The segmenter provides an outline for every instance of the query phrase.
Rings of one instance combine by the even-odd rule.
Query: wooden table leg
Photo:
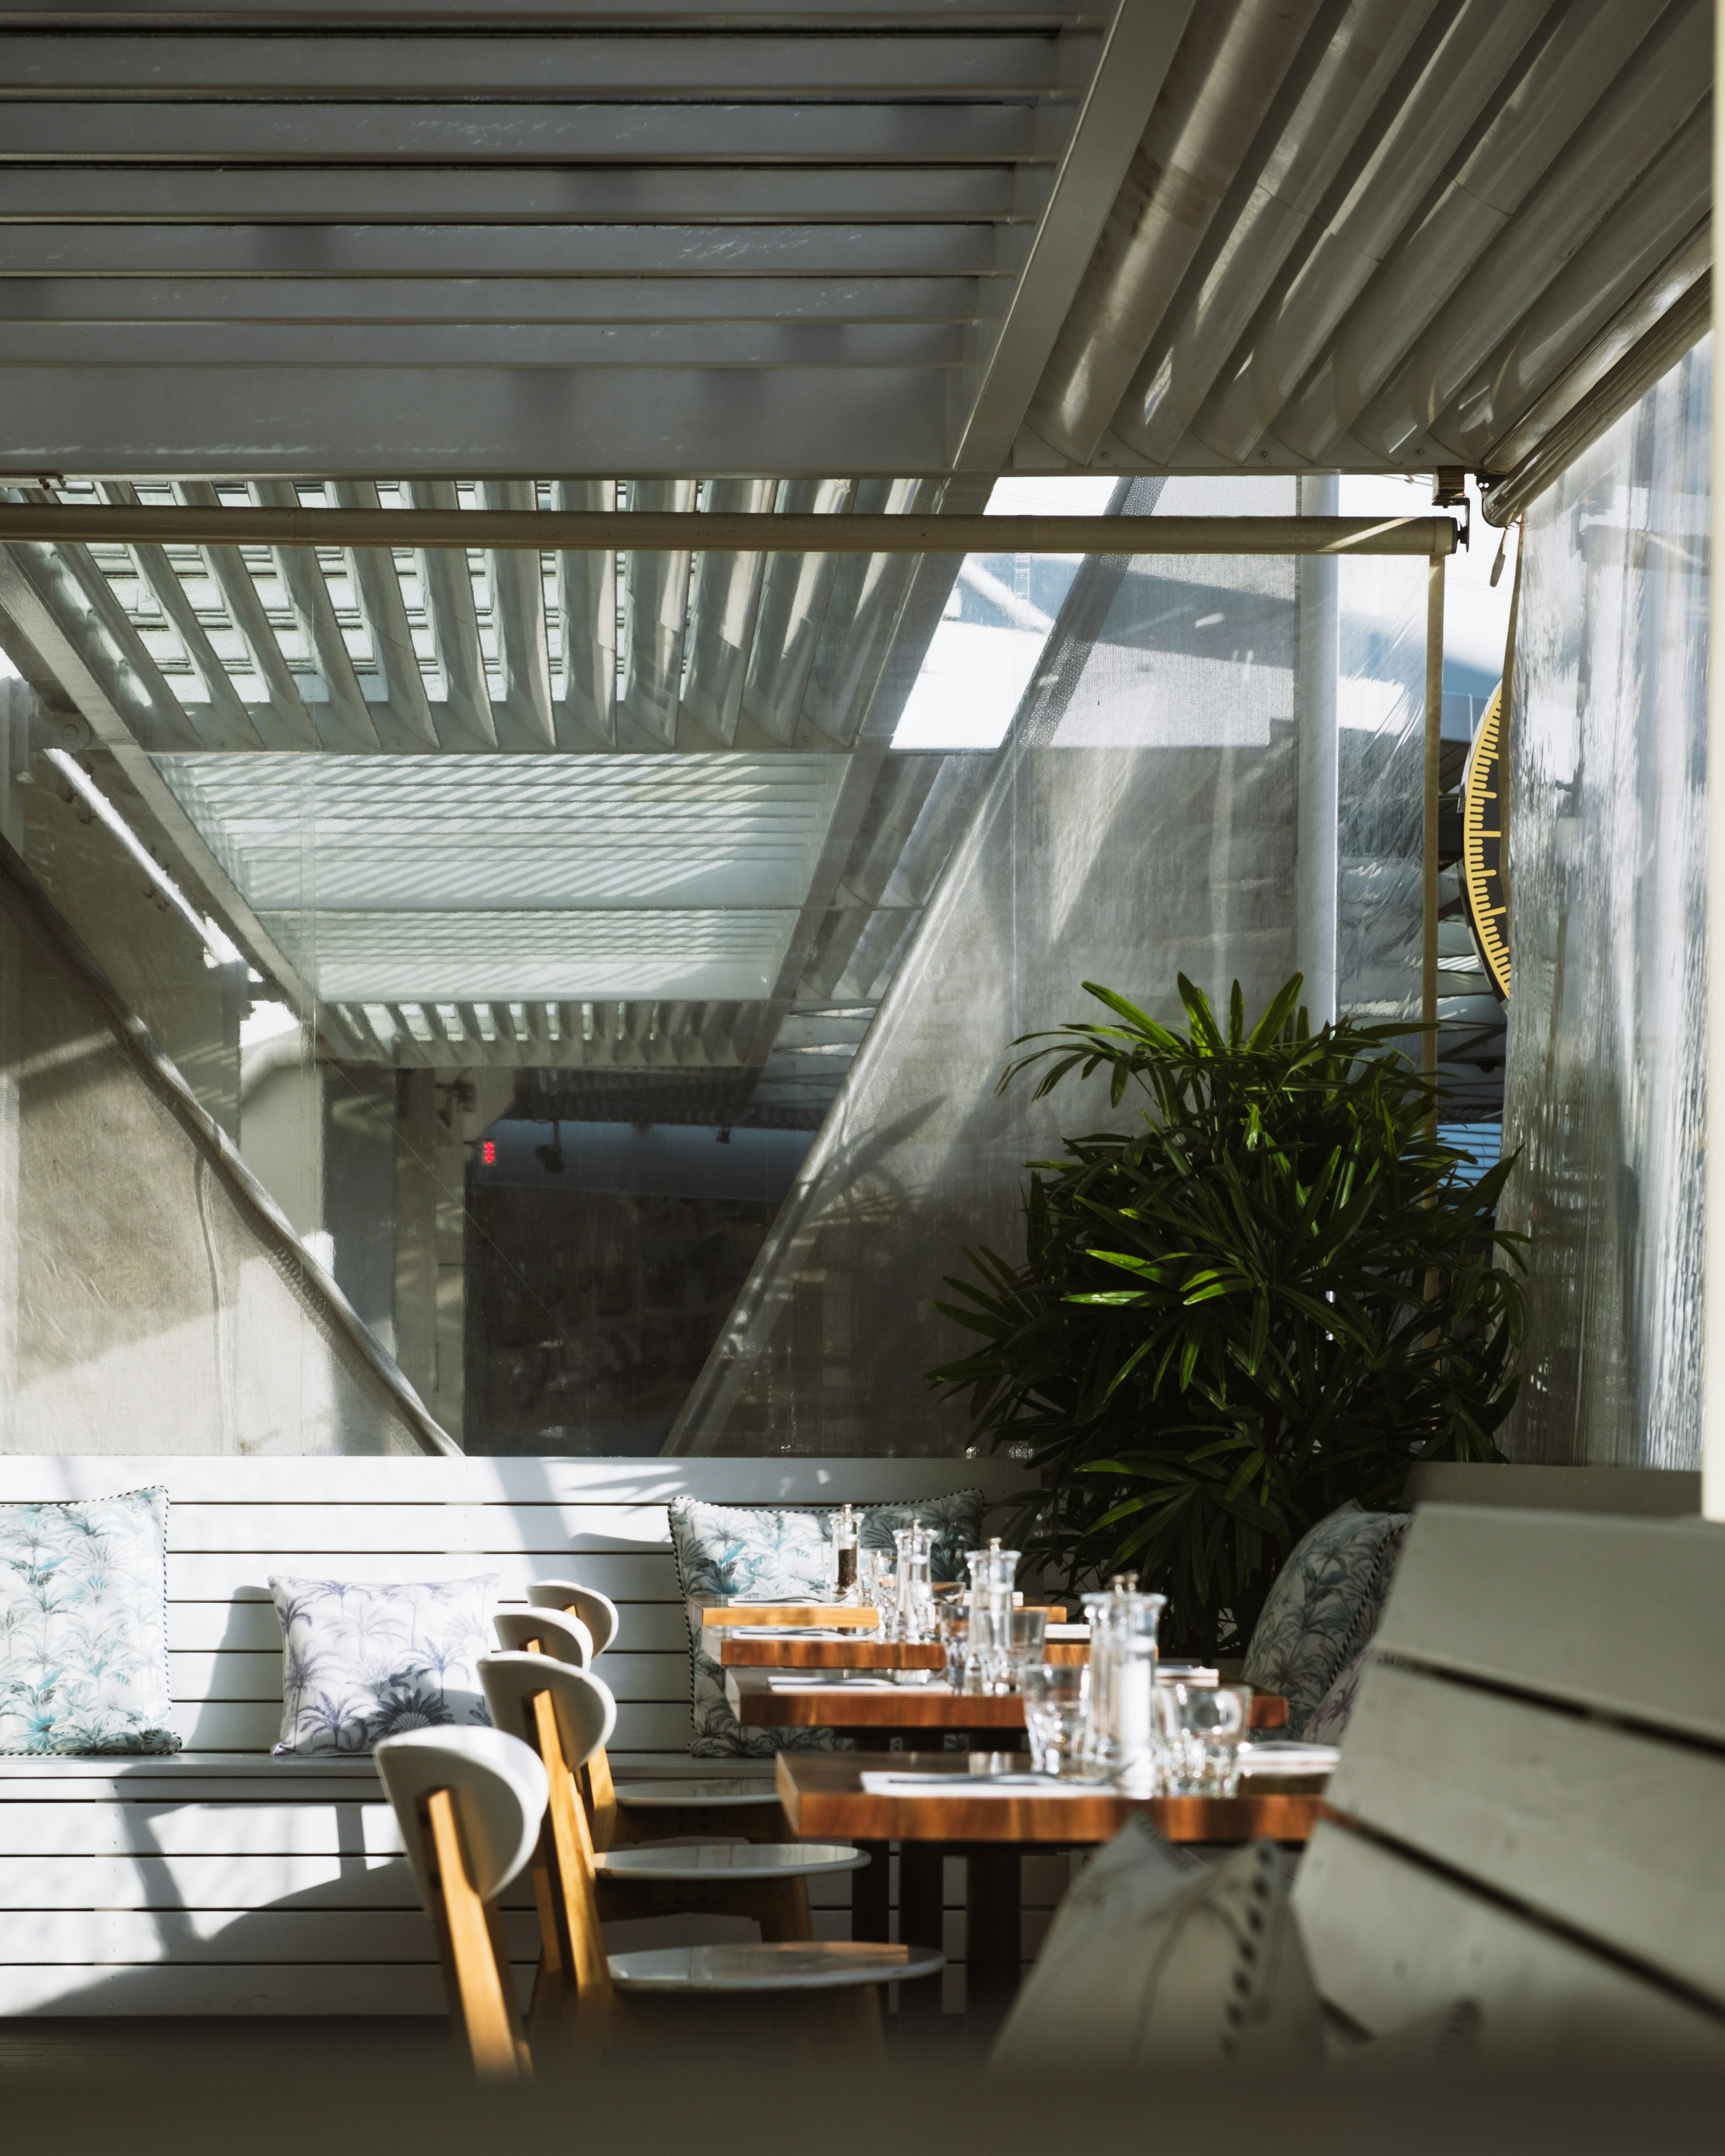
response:
[[[943,1948],[943,1876],[944,1844],[906,1841],[900,1845],[899,1894],[899,1936],[901,1943]],[[898,1986],[900,2032],[937,2033],[940,2022],[942,1983],[938,1976]]]
[[[871,1859],[868,1865],[852,1873],[852,1940],[886,1943],[890,1938],[891,1880],[890,1867],[891,1844],[886,1841],[862,1841],[855,1845]]]
[[[1021,1948],[1021,1848],[1014,1843],[973,1845],[968,1851],[966,2020],[968,2034],[974,2041],[989,2042],[1008,2012],[1019,1984]]]

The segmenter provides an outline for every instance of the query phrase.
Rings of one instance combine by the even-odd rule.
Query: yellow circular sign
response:
[[[1483,966],[1498,998],[1507,1000],[1511,978],[1510,909],[1506,851],[1507,822],[1502,682],[1490,701],[1470,752],[1463,786],[1463,847],[1461,885],[1467,921]]]

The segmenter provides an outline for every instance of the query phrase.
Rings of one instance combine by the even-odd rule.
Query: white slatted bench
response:
[[[1469,1999],[1479,2006],[1483,2051],[1508,2057],[1549,2044],[1577,2056],[1666,2051],[1725,2066],[1725,1526],[1700,1522],[1426,1504],[1416,1516],[1327,1796],[1328,1809],[1301,1861],[1294,1897],[1322,1994],[1353,2030],[1383,2037]]]
[[[530,1580],[573,1574],[619,1603],[622,1631],[601,1668],[620,1702],[614,1763],[634,1774],[712,1774],[712,1763],[690,1761],[688,1635],[667,1536],[665,1503],[682,1493],[717,1502],[819,1504],[913,1499],[981,1484],[993,1499],[1023,1486],[1021,1466],[962,1460],[238,1459],[0,1457],[0,1502],[92,1496],[161,1484],[169,1490],[168,1624],[175,1725],[186,1749],[159,1760],[0,1759],[0,2014],[431,2014],[444,2010],[434,1948],[370,1763],[271,1760],[281,1713],[281,1644],[266,1579],[272,1572],[383,1581],[499,1573],[501,1599],[524,1603]],[[527,1889],[505,1919],[524,1986],[537,1949]],[[839,1881],[819,1928],[845,1934],[848,1881]]]

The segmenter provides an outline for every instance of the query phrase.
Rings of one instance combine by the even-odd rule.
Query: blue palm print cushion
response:
[[[499,1576],[485,1574],[449,1582],[377,1584],[271,1576],[269,1584],[284,1635],[283,1722],[275,1756],[366,1755],[384,1738],[428,1727],[490,1726],[476,1663],[493,1648],[491,1626]]]
[[[672,1542],[683,1595],[713,1594],[794,1600],[827,1596],[835,1575],[832,1537],[838,1507],[724,1507],[680,1497],[668,1507]],[[824,1729],[743,1729],[725,1695],[722,1668],[707,1651],[707,1635],[697,1610],[691,1610],[693,1737],[690,1751],[697,1757],[762,1757],[788,1748],[835,1748],[834,1732]],[[894,1552],[893,1530],[914,1523],[934,1528],[931,1574],[937,1583],[965,1578],[964,1553],[980,1545],[983,1499],[978,1488],[916,1503],[857,1506],[860,1547]]]
[[[171,1723],[166,1616],[167,1490],[154,1488],[103,1499],[0,1506],[0,1752],[7,1754],[170,1753],[181,1746]]]
[[[1352,1501],[1312,1527],[1291,1553],[1271,1585],[1242,1668],[1245,1682],[1287,1697],[1289,1734],[1300,1738],[1346,1662],[1375,1631],[1411,1515],[1365,1511]]]

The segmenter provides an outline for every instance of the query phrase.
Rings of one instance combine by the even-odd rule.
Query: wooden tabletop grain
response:
[[[861,1630],[878,1629],[880,1612],[870,1604],[748,1602],[715,1594],[696,1594],[687,1598],[691,1611],[699,1611],[703,1627],[727,1630],[762,1626],[819,1627]],[[1045,1609],[1050,1624],[1065,1623],[1068,1614],[1065,1605],[1028,1603],[1023,1607]]]
[[[1214,1845],[1267,1839],[1298,1845],[1307,1840],[1321,1810],[1324,1777],[1254,1777],[1248,1789],[1235,1798],[1179,1797],[1137,1799],[1105,1789],[1061,1795],[1031,1791],[991,1794],[963,1789],[870,1794],[861,1785],[865,1772],[964,1774],[968,1758],[953,1753],[890,1753],[785,1752],[778,1756],[777,1772],[782,1805],[794,1835],[807,1840],[981,1842],[1080,1845],[1108,1841],[1134,1814],[1145,1813],[1169,1840]],[[1019,1754],[1011,1763],[1027,1767],[1029,1759]]]
[[[1025,1726],[1021,1695],[982,1696],[954,1691],[941,1679],[920,1686],[834,1682],[774,1690],[771,1669],[732,1666],[725,1669],[725,1690],[740,1722],[747,1727],[954,1728],[1019,1730]],[[1281,1695],[1258,1694],[1250,1703],[1250,1727],[1257,1731],[1286,1727],[1286,1701]]]
[[[725,1667],[782,1669],[943,1669],[945,1651],[938,1643],[915,1644],[867,1638],[740,1637],[733,1634],[723,1638],[720,1659]],[[1045,1645],[1044,1660],[1055,1663],[1081,1663],[1088,1661],[1088,1641],[1050,1641]]]
[[[873,1606],[790,1603],[781,1604],[733,1602],[714,1595],[696,1594],[688,1598],[691,1611],[698,1609],[704,1628],[730,1629],[762,1626],[819,1626],[829,1629],[869,1630],[879,1628],[879,1612]]]

